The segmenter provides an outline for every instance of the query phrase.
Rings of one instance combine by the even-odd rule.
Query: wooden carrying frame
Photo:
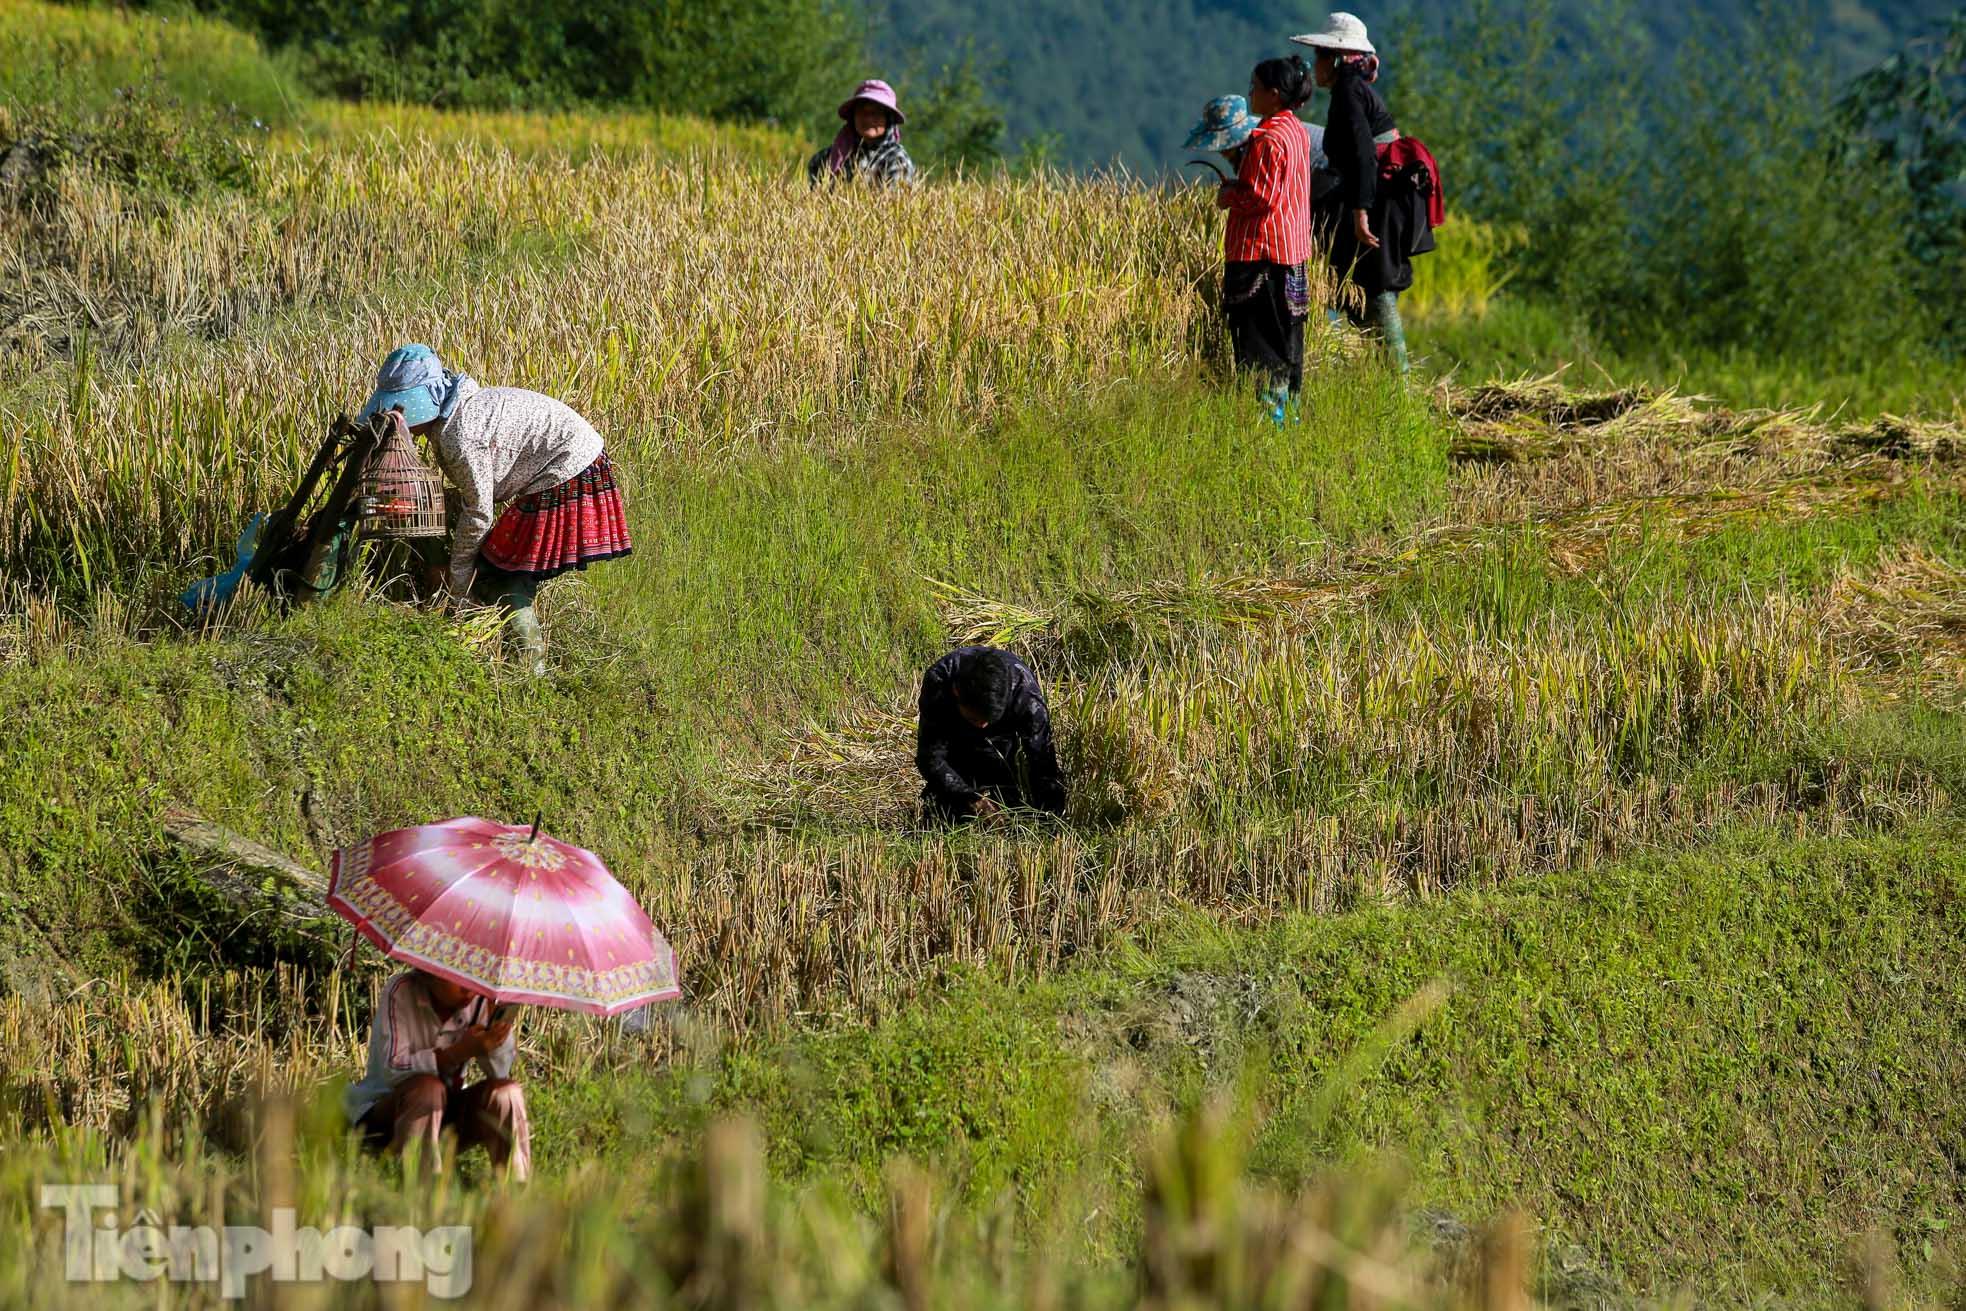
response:
[[[273,593],[296,598],[322,595],[340,582],[351,559],[355,538],[374,516],[374,498],[362,494],[376,479],[378,457],[391,438],[400,438],[412,461],[416,457],[400,412],[385,411],[357,424],[342,413],[334,420],[290,499],[269,519],[247,576]],[[384,533],[388,536],[440,536],[444,530],[441,482],[417,461],[413,473],[400,466],[384,473],[398,487],[407,475],[417,479],[417,492],[427,492],[429,483],[435,482],[435,532],[429,530],[428,519],[420,513],[414,534]],[[427,512],[430,500],[426,495],[419,508]]]

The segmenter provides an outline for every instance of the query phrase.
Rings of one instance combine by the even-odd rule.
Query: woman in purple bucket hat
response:
[[[911,184],[917,180],[917,171],[900,140],[900,127],[905,121],[893,89],[884,80],[865,80],[837,111],[844,124],[830,146],[820,149],[808,163],[808,179],[815,185],[823,182],[864,180],[872,185]]]

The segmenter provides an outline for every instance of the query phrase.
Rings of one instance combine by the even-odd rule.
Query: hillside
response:
[[[1111,3],[993,0],[958,6],[942,0],[875,1],[879,12],[872,43],[889,68],[933,67],[970,44],[1006,112],[1011,148],[1042,134],[1056,134],[1058,158],[1080,167],[1120,162],[1136,172],[1153,173],[1180,161],[1180,143],[1207,98],[1245,89],[1250,68],[1262,58],[1292,52],[1287,37],[1315,25],[1325,10],[1272,0],[1121,0]],[[1673,54],[1699,23],[1715,23],[1723,32],[1750,10],[1746,4],[1701,5],[1698,18],[1685,6],[1570,2],[1555,6],[1555,28],[1566,58],[1582,63],[1598,58],[1668,68]],[[1955,0],[1835,0],[1788,12],[1812,30],[1812,43],[1839,68],[1855,72],[1911,37],[1927,34],[1958,7]],[[1449,11],[1418,0],[1393,7],[1356,7],[1382,42],[1411,24],[1423,31],[1438,31]],[[1496,0],[1485,7],[1499,25],[1515,24],[1531,6],[1523,0]],[[1387,86],[1396,97],[1401,65],[1397,42],[1386,42]],[[1456,8],[1454,18],[1464,22],[1470,11]]]
[[[952,1215],[934,1266],[955,1290],[1043,1276],[1118,1307],[1158,1204],[1132,1163],[1165,1107],[1239,1094],[1261,1105],[1245,1145],[1206,1137],[1197,1170],[1251,1169],[1254,1188],[1343,1190],[1345,1233],[1428,1278],[1509,1205],[1535,1215],[1544,1290],[1697,1291],[1718,1301],[1830,1306],[1856,1236],[1888,1232],[1918,1288],[1943,1285],[1943,1248],[1923,1251],[1959,1181],[1945,1134],[1964,1086],[1945,1037],[1959,1004],[1960,586],[1966,539],[1957,429],[1718,413],[1670,396],[1509,387],[1424,396],[1321,338],[1303,430],[1252,424],[1246,399],[1216,384],[1194,287],[1209,215],[1192,197],[1001,179],[886,200],[743,188],[645,154],[587,159],[512,154],[448,125],[449,141],[341,136],[269,173],[297,224],[221,197],[173,206],[169,221],[86,212],[127,291],[93,362],[11,356],[5,637],[0,881],[10,1104],[34,1109],[8,1159],[142,1160],[173,1214],[236,1189],[255,1080],[326,1105],[356,1061],[377,962],[300,931],[274,893],[245,917],[160,837],[166,810],[184,805],[311,866],[369,831],[457,812],[549,815],[552,831],[600,852],[675,938],[690,1000],[635,1038],[564,1016],[532,1020],[524,1046],[544,1180],[520,1214],[541,1236],[633,1225],[583,1277],[660,1287],[697,1233],[667,1179],[724,1114],[755,1116],[776,1192],[808,1220],[770,1222],[776,1305],[845,1305],[889,1277],[867,1232],[905,1155],[933,1172]],[[203,632],[174,632],[166,598],[289,478],[325,412],[362,392],[378,342],[427,335],[478,371],[565,394],[606,431],[626,476],[636,556],[548,590],[552,672],[532,681],[490,657],[483,626],[349,594],[286,619],[250,603]],[[916,828],[907,714],[916,671],[949,642],[1012,641],[1047,679],[1077,799],[1065,827],[941,835]],[[288,1129],[314,1206],[405,1206],[387,1174],[346,1160],[330,1108]],[[463,1188],[420,1204],[487,1225],[483,1268],[546,1284],[497,1191]],[[433,150],[469,179],[414,216],[392,203]],[[0,1234],[0,1276],[27,1290],[48,1227]],[[833,243],[878,214],[910,275]],[[156,293],[228,280],[231,312]]]

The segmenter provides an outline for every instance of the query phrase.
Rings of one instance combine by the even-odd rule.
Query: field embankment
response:
[[[1439,417],[1367,388],[1332,410],[1378,417],[1312,447],[1243,425],[1240,406],[1181,390],[1013,414],[929,446],[909,424],[831,460],[766,451],[634,491],[645,557],[554,594],[555,675],[514,681],[472,647],[472,630],[347,598],[280,622],[246,612],[195,640],[136,641],[113,605],[20,615],[9,685],[9,829],[38,835],[10,858],[14,988],[48,998],[133,960],[139,977],[193,981],[245,963],[295,962],[313,981],[231,983],[214,1020],[176,1011],[184,984],[113,983],[15,1021],[60,1051],[17,1067],[18,1097],[113,1132],[154,1099],[232,1142],[240,1098],[262,1077],[307,1090],[352,1062],[369,975],[326,983],[331,952],[210,898],[160,836],[163,809],[187,804],[312,863],[336,843],[432,812],[550,813],[557,832],[600,850],[672,932],[688,969],[688,1007],[634,1046],[549,1018],[528,1039],[548,1163],[635,1158],[729,1108],[759,1113],[781,1177],[880,1197],[879,1162],[899,1152],[933,1162],[968,1207],[1009,1188],[1029,1213],[1099,1214],[1074,1262],[1120,1260],[1145,1223],[1123,1162],[1142,1107],[1239,1085],[1264,1109],[1252,1163],[1284,1185],[1380,1149],[1412,1155],[1409,1202],[1463,1225],[1517,1201],[1546,1223],[1551,1283],[1816,1297],[1856,1235],[1880,1225],[1917,1250],[1952,1185],[1941,1139],[1914,1133],[1960,1087],[1941,1040],[1965,751],[1957,714],[1959,495],[1945,429],[1873,441],[1787,416],[1725,417],[1670,401],[1513,391],[1461,398]],[[1030,653],[1051,686],[1078,798],[1067,830],[953,838],[914,832],[907,778],[909,665],[946,636],[1004,638]],[[1323,1090],[1378,1024],[1435,977],[1454,981],[1436,1016],[1336,1104]],[[90,1035],[135,1024],[184,1036],[143,1055]],[[1599,502],[1551,467],[1598,451]],[[1368,461],[1405,422],[1406,457]],[[1212,467],[1202,453],[1249,441],[1242,460]]]

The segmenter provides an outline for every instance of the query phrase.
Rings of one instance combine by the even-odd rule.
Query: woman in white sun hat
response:
[[[1365,310],[1347,309],[1354,321],[1381,336],[1401,373],[1408,361],[1397,296],[1412,285],[1411,256],[1433,250],[1432,227],[1443,221],[1437,166],[1423,144],[1402,137],[1386,104],[1374,85],[1381,64],[1364,23],[1351,13],[1336,12],[1316,31],[1291,37],[1292,42],[1313,48],[1315,81],[1332,92],[1323,149],[1340,182],[1315,218],[1320,239],[1327,245],[1331,266],[1341,279],[1350,279],[1365,296]]]

